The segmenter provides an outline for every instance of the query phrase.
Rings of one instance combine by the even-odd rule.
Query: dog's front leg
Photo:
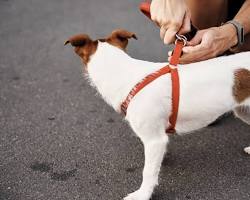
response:
[[[139,190],[136,191],[130,194],[126,197],[125,196],[124,200],[149,200],[153,192],[155,186],[158,185],[158,177],[162,161],[166,150],[166,146],[168,141],[168,137],[165,133],[159,137],[154,137],[145,139],[141,138],[144,145],[145,157],[145,161],[143,173],[143,180]],[[153,134],[155,133],[150,133]]]

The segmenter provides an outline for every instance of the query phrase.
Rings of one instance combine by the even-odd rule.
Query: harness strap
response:
[[[136,94],[146,86],[152,82],[156,79],[163,75],[171,72],[171,68],[169,66],[165,66],[157,71],[148,75],[134,86],[132,90],[130,92],[125,100],[121,105],[121,111],[122,111],[124,115],[126,115],[128,106],[130,102]]]
[[[133,88],[129,93],[125,100],[121,105],[121,111],[126,115],[129,104],[135,95],[146,86],[156,79],[165,74],[169,73],[171,74],[172,88],[172,112],[169,118],[169,126],[166,130],[167,133],[175,133],[175,127],[177,119],[178,113],[179,103],[180,89],[178,72],[177,65],[182,52],[182,49],[185,43],[182,39],[177,39],[174,51],[170,61],[170,64],[160,69],[155,72],[150,74],[143,79],[133,87]]]
[[[167,133],[176,133],[175,128],[177,120],[179,107],[180,88],[179,76],[177,66],[179,62],[179,59],[181,55],[182,51],[182,49],[184,45],[183,41],[179,40],[176,40],[176,43],[174,51],[170,61],[170,66],[172,66],[171,71],[172,90],[172,112],[169,118],[169,126],[166,130]]]

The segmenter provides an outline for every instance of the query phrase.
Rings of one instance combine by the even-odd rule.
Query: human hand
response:
[[[187,46],[183,48],[183,54],[180,59],[180,63],[182,64],[186,64],[188,63],[201,61],[216,57],[217,56],[222,54],[233,46],[237,44],[237,33],[235,27],[231,24],[225,24],[225,25],[218,27],[214,27],[198,31],[194,38],[191,41],[187,42]],[[171,58],[172,52],[169,52],[169,61]]]
[[[167,44],[174,42],[176,33],[180,34],[184,34],[190,31],[191,29],[191,23],[190,21],[191,15],[184,0],[152,0],[151,6],[150,7],[151,19],[157,23],[160,27],[160,36],[166,45]]]

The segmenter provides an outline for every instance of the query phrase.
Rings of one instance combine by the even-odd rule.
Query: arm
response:
[[[237,14],[234,19],[235,20],[242,24],[244,28],[245,34],[245,35],[249,33],[250,33],[250,0],[246,0],[245,2]]]
[[[238,49],[235,50],[238,51],[249,51],[250,49],[250,13],[250,0],[246,0],[242,7],[235,17],[234,20],[235,20],[242,24],[244,28],[245,40],[243,46]]]
[[[197,35],[189,42],[187,47],[184,47],[183,51],[184,53],[180,60],[181,63],[187,63],[200,61],[212,58],[222,54],[238,43],[237,38],[237,33],[235,27],[231,24],[226,24],[219,27],[214,27],[207,29],[198,31]],[[245,31],[245,35],[250,33],[250,0],[246,0],[242,7],[234,19],[243,25]],[[244,46],[250,44],[249,36]]]

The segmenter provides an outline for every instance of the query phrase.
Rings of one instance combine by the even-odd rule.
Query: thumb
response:
[[[188,46],[195,46],[201,43],[204,32],[202,31],[198,31],[194,37],[189,41],[187,43]]]

